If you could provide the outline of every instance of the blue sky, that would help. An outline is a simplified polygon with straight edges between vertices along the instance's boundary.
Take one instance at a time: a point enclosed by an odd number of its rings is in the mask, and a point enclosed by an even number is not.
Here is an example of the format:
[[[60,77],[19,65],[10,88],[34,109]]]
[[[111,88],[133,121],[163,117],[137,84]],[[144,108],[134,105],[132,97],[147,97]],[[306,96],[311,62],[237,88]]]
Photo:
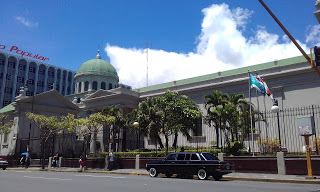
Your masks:
[[[21,50],[46,57],[50,59],[48,63],[76,71],[84,62],[94,58],[97,53],[97,48],[101,50],[100,55],[116,68],[121,82],[137,88],[155,84],[187,78],[251,65],[301,55],[285,34],[257,0],[230,0],[226,1],[218,0],[119,0],[89,1],[73,0],[39,1],[30,0],[26,1],[1,1],[0,24],[0,44],[7,47],[16,46]],[[309,48],[319,44],[319,24],[313,14],[316,9],[314,5],[316,0],[263,0],[303,48],[309,53]],[[150,43],[148,53],[148,82],[146,79],[147,67],[146,40]]]

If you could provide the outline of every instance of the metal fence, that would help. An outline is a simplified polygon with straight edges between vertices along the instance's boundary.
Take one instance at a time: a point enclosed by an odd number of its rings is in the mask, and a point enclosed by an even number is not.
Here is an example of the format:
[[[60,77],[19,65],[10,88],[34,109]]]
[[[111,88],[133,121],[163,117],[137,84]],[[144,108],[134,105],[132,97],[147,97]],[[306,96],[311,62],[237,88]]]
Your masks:
[[[319,154],[320,146],[320,136],[319,138],[320,130],[319,124],[320,118],[320,106],[318,105],[306,106],[308,107],[291,108],[280,110],[278,114],[270,111],[262,111],[262,116],[255,115],[256,120],[253,126],[254,133],[248,132],[245,134],[239,132],[233,136],[233,140],[237,140],[243,142],[248,152],[259,154],[270,154],[281,150],[291,154],[301,154],[305,153],[305,142],[303,136],[299,135],[297,120],[298,117],[307,116],[313,116],[315,121],[315,126],[316,134],[310,137],[310,151],[314,154]],[[222,130],[218,130],[219,137],[217,142],[216,129],[203,123],[200,136],[194,136],[188,141],[184,136],[179,134],[176,148],[172,147],[172,143],[174,143],[174,136],[169,136],[169,145],[174,150],[179,150],[181,147],[201,150],[210,148],[223,147],[227,146],[226,138],[228,137],[231,142],[231,133],[226,133]],[[145,148],[159,148],[159,145],[145,138],[144,143]],[[163,137],[161,141],[165,141]],[[252,141],[252,135],[253,137],[253,144]]]

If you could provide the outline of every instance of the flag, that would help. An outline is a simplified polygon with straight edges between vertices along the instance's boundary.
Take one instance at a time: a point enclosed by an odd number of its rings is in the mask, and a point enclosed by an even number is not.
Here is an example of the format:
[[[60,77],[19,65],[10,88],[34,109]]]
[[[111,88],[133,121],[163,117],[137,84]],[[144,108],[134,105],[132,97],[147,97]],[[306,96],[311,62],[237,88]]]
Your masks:
[[[264,82],[265,92],[266,90],[266,95],[270,96],[272,100],[273,98],[273,96],[266,83],[267,82]]]
[[[250,78],[250,84],[252,89],[253,87],[257,89],[259,91],[264,95],[265,93],[265,89],[263,84],[256,78],[250,73],[249,72]]]
[[[265,95],[272,97],[270,98],[273,99],[273,96],[266,83],[267,82],[264,82],[262,78],[257,74],[256,77],[264,86],[265,90]]]

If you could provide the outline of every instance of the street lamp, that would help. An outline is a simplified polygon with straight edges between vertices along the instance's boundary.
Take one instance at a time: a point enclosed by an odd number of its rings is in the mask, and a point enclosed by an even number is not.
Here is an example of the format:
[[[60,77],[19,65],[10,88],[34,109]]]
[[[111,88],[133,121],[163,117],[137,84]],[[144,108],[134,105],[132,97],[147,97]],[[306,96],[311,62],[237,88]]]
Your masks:
[[[135,121],[133,124],[134,129],[135,128],[138,128],[137,141],[137,147],[139,150],[140,152],[140,129],[139,122]]]
[[[278,105],[278,100],[274,99],[273,100],[273,105],[271,109],[271,112],[278,114],[277,115],[278,133],[279,137],[279,150],[282,151],[281,140],[280,125],[279,117],[279,113],[280,109]]]

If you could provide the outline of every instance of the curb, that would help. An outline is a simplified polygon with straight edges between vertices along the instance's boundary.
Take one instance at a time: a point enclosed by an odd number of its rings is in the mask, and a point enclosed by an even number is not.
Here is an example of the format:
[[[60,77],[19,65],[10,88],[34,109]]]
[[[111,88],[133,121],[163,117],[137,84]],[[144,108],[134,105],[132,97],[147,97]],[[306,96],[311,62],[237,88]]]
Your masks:
[[[282,179],[262,178],[258,178],[244,177],[224,176],[223,179],[230,180],[248,181],[267,182],[285,183],[314,184],[320,184],[320,180],[316,180],[308,179],[304,180],[288,179]],[[107,171],[105,171],[85,170],[84,173],[91,173],[110,174],[130,175],[131,175],[146,176],[150,175],[148,173],[128,172]],[[14,171],[38,171],[57,172],[81,172],[78,170],[71,170],[53,169],[46,169],[42,170],[41,168],[35,168],[21,169],[11,168],[7,168],[7,170]]]
[[[223,179],[233,180],[248,181],[268,182],[285,183],[291,183],[308,184],[320,184],[320,180],[304,180],[286,179],[281,179],[263,178],[254,178],[240,177],[224,176]]]

